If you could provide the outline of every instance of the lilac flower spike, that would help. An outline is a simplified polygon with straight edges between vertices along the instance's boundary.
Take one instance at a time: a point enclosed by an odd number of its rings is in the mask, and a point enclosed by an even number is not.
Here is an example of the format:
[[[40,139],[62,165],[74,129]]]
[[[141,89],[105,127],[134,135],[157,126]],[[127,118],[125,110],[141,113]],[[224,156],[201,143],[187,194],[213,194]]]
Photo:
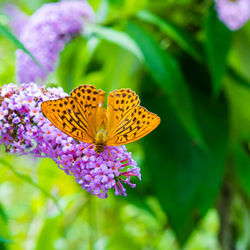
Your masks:
[[[6,15],[9,16],[9,25],[12,29],[15,34],[19,37],[22,34],[23,30],[27,23],[29,18],[29,16],[27,15],[19,9],[16,5],[9,3],[8,3],[4,5],[3,10]]]
[[[88,192],[101,198],[107,198],[107,193],[109,189],[114,189],[116,195],[122,195],[126,196],[126,190],[123,185],[128,184],[133,188],[136,186],[130,180],[131,176],[136,176],[141,179],[140,169],[132,158],[130,153],[126,151],[126,146],[110,147],[102,153],[98,155],[94,150],[94,146],[86,143],[80,142],[65,134],[59,130],[47,119],[43,116],[40,106],[43,101],[65,97],[67,94],[63,92],[62,88],[47,88],[39,86],[33,83],[29,84],[23,84],[19,87],[14,84],[4,85],[0,90],[0,144],[4,144],[7,152],[24,155],[28,154],[37,157],[50,157],[56,162],[59,168],[63,170],[67,174],[72,174],[77,182]]]
[[[216,0],[216,4],[215,6],[220,20],[225,23],[226,26],[231,30],[237,30],[241,28],[250,18],[250,1],[248,0]]]
[[[74,36],[78,34],[82,31],[85,21],[87,20],[91,21],[94,17],[94,12],[87,2],[79,0],[75,0],[71,1],[67,1],[45,4],[31,16],[20,37],[20,39],[28,50],[32,53],[42,66],[45,69],[43,70],[36,65],[30,57],[21,50],[16,50],[16,58],[17,78],[20,83],[45,80],[48,73],[54,71],[59,54],[63,49],[66,43]]]

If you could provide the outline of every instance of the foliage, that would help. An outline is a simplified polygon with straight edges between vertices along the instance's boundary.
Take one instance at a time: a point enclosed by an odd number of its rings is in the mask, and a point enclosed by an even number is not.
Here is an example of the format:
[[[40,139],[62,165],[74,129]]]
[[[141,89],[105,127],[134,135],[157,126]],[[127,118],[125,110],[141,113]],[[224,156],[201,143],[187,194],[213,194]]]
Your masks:
[[[246,24],[240,31],[232,32],[219,20],[213,6],[213,1],[115,0],[89,0],[96,13],[97,23],[86,24],[85,32],[68,43],[60,55],[56,72],[50,75],[49,84],[63,87],[67,93],[82,83],[90,83],[108,92],[117,88],[131,88],[139,94],[142,106],[162,117],[160,126],[148,136],[127,146],[142,169],[142,181],[137,183],[136,189],[129,190],[126,198],[111,197],[106,200],[90,197],[75,184],[73,178],[58,170],[53,162],[48,159],[36,160],[24,157],[11,156],[1,151],[0,218],[0,244],[3,249],[140,249],[221,249],[224,245],[219,235],[223,235],[224,221],[231,222],[232,228],[236,228],[234,234],[228,229],[234,245],[239,249],[247,249],[250,245],[249,233],[250,169],[250,152],[249,148],[250,132],[250,78],[249,69],[250,23]],[[7,27],[7,17],[0,15],[0,73],[1,85],[15,80],[14,45],[9,43],[9,39],[20,48],[25,48],[12,35]],[[47,1],[40,0],[34,1],[18,0],[16,4],[31,13]],[[217,206],[218,201],[223,201],[229,198],[229,208]],[[229,216],[225,217],[224,209],[229,211]]]

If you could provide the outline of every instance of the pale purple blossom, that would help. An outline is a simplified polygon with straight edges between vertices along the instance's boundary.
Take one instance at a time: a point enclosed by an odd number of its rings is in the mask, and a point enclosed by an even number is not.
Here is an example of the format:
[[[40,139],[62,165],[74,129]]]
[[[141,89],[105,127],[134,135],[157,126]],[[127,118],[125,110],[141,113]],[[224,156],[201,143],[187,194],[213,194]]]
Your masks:
[[[218,13],[218,16],[221,21],[231,30],[237,30],[241,28],[250,18],[250,0],[216,0],[215,7]]]
[[[8,3],[4,5],[3,10],[5,14],[9,17],[9,21],[8,23],[11,28],[15,34],[19,37],[22,33],[29,19],[29,16],[22,11],[15,5],[11,3]]]
[[[124,185],[128,185],[134,188],[135,184],[131,183],[130,176],[137,176],[140,180],[140,169],[132,158],[131,153],[128,153],[125,146],[113,147],[106,147],[104,151],[99,155],[94,151],[94,146],[83,142],[80,142],[65,134],[54,126],[48,119],[43,116],[40,106],[43,101],[61,98],[68,95],[60,88],[46,88],[33,83],[23,84],[19,87],[14,84],[4,85],[0,90],[0,144],[4,144],[7,152],[38,157],[50,157],[57,163],[58,167],[67,173],[74,176],[76,181],[88,192],[101,198],[106,198],[109,189],[113,189],[116,195],[122,195],[126,196],[126,190]]]
[[[32,15],[22,32],[20,39],[26,48],[31,52],[41,65],[43,69],[40,68],[31,58],[31,57],[21,50],[16,50],[16,68],[17,78],[20,83],[35,81],[42,81],[46,79],[47,75],[55,69],[59,54],[63,49],[66,43],[70,41],[75,36],[82,32],[85,21],[92,21],[94,17],[94,13],[90,5],[85,0],[74,0],[72,1],[67,1],[45,4]]]

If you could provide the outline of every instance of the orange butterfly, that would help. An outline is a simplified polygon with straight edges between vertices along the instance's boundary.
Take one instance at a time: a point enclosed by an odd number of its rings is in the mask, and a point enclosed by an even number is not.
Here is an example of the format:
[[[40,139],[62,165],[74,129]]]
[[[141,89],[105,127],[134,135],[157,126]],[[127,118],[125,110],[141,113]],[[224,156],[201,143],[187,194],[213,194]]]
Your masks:
[[[129,89],[120,89],[109,93],[108,98],[107,111],[103,106],[105,98],[105,92],[101,90],[97,90],[93,85],[82,85],[72,91],[69,97],[61,98],[57,100],[45,101],[42,103],[41,108],[44,115],[46,117],[59,129],[66,134],[78,140],[95,145],[95,150],[98,154],[104,151],[104,146],[117,146],[127,144],[142,138],[156,128],[160,124],[160,119],[156,114],[149,112],[146,108],[139,106],[140,102],[139,98],[134,92]]]

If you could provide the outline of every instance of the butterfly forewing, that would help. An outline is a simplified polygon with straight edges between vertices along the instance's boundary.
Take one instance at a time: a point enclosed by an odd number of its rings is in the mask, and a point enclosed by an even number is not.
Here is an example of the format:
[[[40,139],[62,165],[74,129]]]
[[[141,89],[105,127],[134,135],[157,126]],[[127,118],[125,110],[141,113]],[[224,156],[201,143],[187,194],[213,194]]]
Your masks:
[[[158,126],[160,122],[160,118],[156,115],[150,112],[146,109],[138,105],[140,102],[138,97],[135,93],[128,89],[117,91],[112,92],[108,100],[108,123],[111,127],[108,127],[108,133],[107,146],[115,146],[127,144],[137,140],[143,137],[149,133],[153,130]]]
[[[71,91],[71,97],[79,104],[81,112],[84,114],[88,125],[92,131],[92,134],[94,137],[96,133],[101,126],[106,127],[106,114],[104,111],[103,106],[105,99],[105,92],[101,90],[97,90],[94,86],[90,85],[83,85]]]
[[[65,133],[74,138],[87,143],[94,143],[97,130],[102,126],[106,126],[106,113],[103,107],[104,102],[105,98],[105,92],[101,90],[97,90],[94,86],[90,85],[82,85],[72,91],[70,97],[62,98],[61,99],[43,102],[41,107],[44,115],[58,128]]]
[[[82,113],[81,108],[77,102],[71,97],[67,97],[56,100],[46,101],[41,104],[41,108],[44,115],[59,129],[63,132],[72,137],[81,141],[88,143],[94,143],[94,137],[93,132],[87,121],[86,117],[84,113]]]
[[[140,101],[138,96],[132,90],[128,89],[119,89],[121,90],[116,90],[110,93],[109,92],[107,109],[108,123],[108,132],[110,139],[114,135],[116,130],[123,118],[131,109],[132,108],[139,105]]]

